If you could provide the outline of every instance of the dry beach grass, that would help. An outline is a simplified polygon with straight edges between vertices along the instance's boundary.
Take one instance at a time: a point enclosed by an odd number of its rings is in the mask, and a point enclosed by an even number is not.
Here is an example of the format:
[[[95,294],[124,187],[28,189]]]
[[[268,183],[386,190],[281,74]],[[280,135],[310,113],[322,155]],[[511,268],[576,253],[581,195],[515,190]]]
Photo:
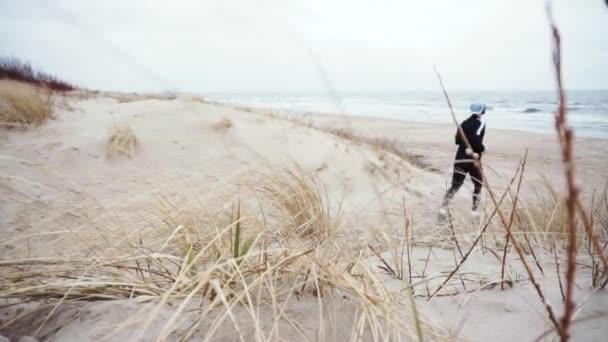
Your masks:
[[[126,322],[121,323],[109,336],[135,339],[151,328],[159,339],[211,338],[218,336],[233,339],[277,340],[284,336],[308,340],[390,340],[404,335],[418,339],[415,326],[420,324],[426,336],[445,339],[449,334],[421,317],[408,313],[407,307],[399,304],[411,299],[389,291],[357,249],[349,243],[340,220],[340,212],[330,213],[324,195],[314,176],[295,168],[282,171],[269,177],[266,185],[253,189],[254,203],[243,197],[230,204],[208,213],[205,207],[189,207],[190,203],[172,203],[168,200],[150,224],[122,235],[99,232],[100,238],[89,238],[83,251],[70,257],[29,258],[4,260],[1,264],[4,276],[0,285],[0,296],[16,306],[29,308],[3,322],[3,331],[11,337],[35,327],[35,335],[44,338],[51,332],[47,329],[59,308],[80,302],[137,298],[149,305]],[[290,308],[296,302],[304,303],[317,322],[312,326],[290,316]],[[344,316],[334,309],[335,305],[348,308],[349,315]],[[247,209],[246,202],[259,204],[258,209]],[[168,305],[175,307],[167,318],[165,311]],[[26,302],[42,300],[39,305],[29,306]],[[225,327],[234,327],[233,334],[226,334]],[[95,248],[103,241],[102,248]]]
[[[53,109],[52,98],[50,90],[33,85],[7,80],[0,80],[0,124],[9,128],[23,128],[34,127],[42,124],[51,118],[53,114]]]
[[[132,158],[136,154],[138,147],[139,149],[137,138],[130,127],[126,126],[114,125],[110,130],[106,148],[106,157],[110,159],[120,157]]]

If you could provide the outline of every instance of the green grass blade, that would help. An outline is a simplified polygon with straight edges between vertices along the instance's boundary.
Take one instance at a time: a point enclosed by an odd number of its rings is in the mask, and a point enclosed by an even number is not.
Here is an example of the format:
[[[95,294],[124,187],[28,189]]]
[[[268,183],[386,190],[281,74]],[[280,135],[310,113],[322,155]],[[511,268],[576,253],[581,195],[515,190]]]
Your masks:
[[[236,260],[240,255],[239,249],[240,247],[241,222],[240,221],[240,198],[239,200],[237,210],[237,221],[235,234],[234,247],[234,252],[233,256]]]

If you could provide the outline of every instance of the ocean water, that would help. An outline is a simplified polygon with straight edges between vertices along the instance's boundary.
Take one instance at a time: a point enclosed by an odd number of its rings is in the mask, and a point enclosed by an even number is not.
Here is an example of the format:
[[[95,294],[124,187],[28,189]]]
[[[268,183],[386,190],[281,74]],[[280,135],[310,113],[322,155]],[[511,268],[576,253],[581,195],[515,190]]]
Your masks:
[[[451,123],[451,115],[441,91],[429,92],[371,92],[343,93],[333,97],[326,93],[226,93],[206,94],[208,98],[220,102],[259,107],[269,107],[301,112],[339,113],[371,117],[388,118],[431,123]],[[489,129],[507,129],[548,134],[554,134],[554,112],[557,106],[555,91],[482,91],[478,92],[451,92],[450,97],[459,121],[467,117],[470,102],[484,102],[488,107],[485,119]],[[567,92],[569,124],[574,128],[576,136],[608,139],[608,90]]]

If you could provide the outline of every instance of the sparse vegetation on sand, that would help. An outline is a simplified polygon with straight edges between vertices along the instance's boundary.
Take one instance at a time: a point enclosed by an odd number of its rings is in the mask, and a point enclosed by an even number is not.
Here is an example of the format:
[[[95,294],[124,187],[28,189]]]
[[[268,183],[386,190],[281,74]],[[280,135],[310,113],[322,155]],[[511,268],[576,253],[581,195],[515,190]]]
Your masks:
[[[345,128],[325,127],[316,125],[310,114],[304,113],[294,113],[271,111],[245,106],[233,106],[238,110],[255,113],[259,113],[274,119],[284,120],[289,121],[299,126],[319,130],[349,141],[366,145],[378,151],[392,154],[409,163],[423,169],[433,172],[438,172],[438,170],[427,163],[422,156],[411,152],[407,148],[404,144],[395,139],[384,138],[380,137],[371,137],[362,135],[349,128]]]
[[[80,253],[61,257],[8,259],[1,262],[0,297],[16,305],[20,313],[1,323],[0,330],[11,336],[17,336],[25,330],[41,338],[48,336],[62,323],[53,320],[58,314],[84,301],[114,300],[119,306],[122,300],[133,299],[143,304],[125,321],[113,322],[107,337],[136,340],[143,336],[152,336],[156,339],[260,340],[352,340],[383,341],[422,338],[419,333],[431,339],[450,339],[450,333],[411,311],[411,297],[390,290],[366,260],[365,253],[348,239],[349,231],[342,228],[339,207],[330,211],[316,177],[295,167],[254,180],[250,190],[237,197],[223,198],[215,208],[203,207],[196,203],[167,198],[162,201],[162,210],[147,213],[147,217],[137,229],[120,233],[120,229],[98,230],[99,238],[88,240]],[[300,317],[294,307],[305,311],[307,316]]]
[[[47,90],[33,85],[14,81],[4,80],[0,80],[0,124],[6,127],[13,128],[26,128],[43,124],[53,116],[53,102],[51,93]]]
[[[142,219],[129,229],[124,229],[120,221],[102,219],[99,224],[82,217],[84,230],[53,232],[53,241],[71,240],[75,243],[62,255],[31,257],[24,251],[0,262],[0,296],[14,311],[0,326],[1,333],[14,337],[29,333],[44,340],[65,324],[61,317],[86,310],[95,303],[110,301],[117,311],[127,310],[129,314],[111,322],[103,337],[117,340],[136,339],[186,339],[245,340],[252,336],[261,341],[289,338],[299,340],[458,340],[465,337],[446,329],[419,313],[414,298],[421,300],[522,286],[525,272],[518,264],[527,263],[535,276],[547,275],[557,285],[554,267],[547,267],[546,256],[563,255],[564,244],[543,245],[543,232],[529,229],[526,235],[515,233],[509,245],[517,244],[526,250],[523,259],[499,258],[506,248],[502,226],[496,224],[495,211],[481,222],[482,233],[452,221],[448,230],[434,232],[415,225],[408,216],[404,201],[400,210],[403,221],[380,229],[367,239],[359,237],[339,205],[333,207],[315,172],[307,172],[295,165],[288,168],[253,174],[243,181],[238,192],[232,186],[208,203],[178,195],[160,197],[160,205],[131,214]],[[580,255],[579,262],[598,289],[606,284],[606,271],[599,256]],[[596,197],[598,204],[590,214],[602,242],[608,241],[608,232],[605,224],[608,211],[604,195]],[[49,232],[11,237],[14,243],[43,239]],[[511,201],[502,208],[507,213],[518,205]],[[589,244],[580,226],[581,247]],[[444,264],[446,255],[454,258],[454,265]],[[387,286],[391,277],[399,281],[399,286]],[[521,167],[512,178],[516,181],[523,176]],[[476,269],[482,259],[486,270]],[[502,200],[508,196],[508,189],[500,194]],[[496,259],[491,267],[486,267],[495,255]],[[470,253],[480,246],[482,253]],[[136,308],[127,303],[138,302]]]
[[[353,130],[341,128],[317,128],[344,139],[363,144],[365,144],[377,150],[393,154],[405,161],[420,168],[433,172],[438,172],[438,170],[427,163],[423,158],[423,156],[415,154],[407,150],[407,147],[396,139],[382,138],[379,137],[373,138],[357,134]]]
[[[110,159],[120,157],[125,157],[130,158],[134,157],[139,147],[139,144],[137,138],[131,128],[125,125],[113,125],[110,131],[106,146],[106,157]]]
[[[109,92],[104,92],[103,95],[110,97],[114,99],[119,103],[129,103],[141,101],[154,100],[175,100],[178,95],[172,92],[156,93],[131,93]]]

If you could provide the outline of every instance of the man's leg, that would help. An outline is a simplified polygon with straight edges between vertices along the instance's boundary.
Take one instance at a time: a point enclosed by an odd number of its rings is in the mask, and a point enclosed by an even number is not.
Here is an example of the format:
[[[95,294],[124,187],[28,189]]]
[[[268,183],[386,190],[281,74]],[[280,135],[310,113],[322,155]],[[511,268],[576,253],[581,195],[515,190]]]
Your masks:
[[[444,196],[442,207],[447,207],[447,206],[454,195],[459,189],[463,184],[466,176],[466,172],[464,168],[459,164],[455,164],[453,174],[451,185]]]
[[[478,209],[481,198],[481,193],[483,182],[483,177],[481,171],[478,167],[474,166],[469,171],[472,181],[474,185],[473,198],[472,210],[475,211]]]

